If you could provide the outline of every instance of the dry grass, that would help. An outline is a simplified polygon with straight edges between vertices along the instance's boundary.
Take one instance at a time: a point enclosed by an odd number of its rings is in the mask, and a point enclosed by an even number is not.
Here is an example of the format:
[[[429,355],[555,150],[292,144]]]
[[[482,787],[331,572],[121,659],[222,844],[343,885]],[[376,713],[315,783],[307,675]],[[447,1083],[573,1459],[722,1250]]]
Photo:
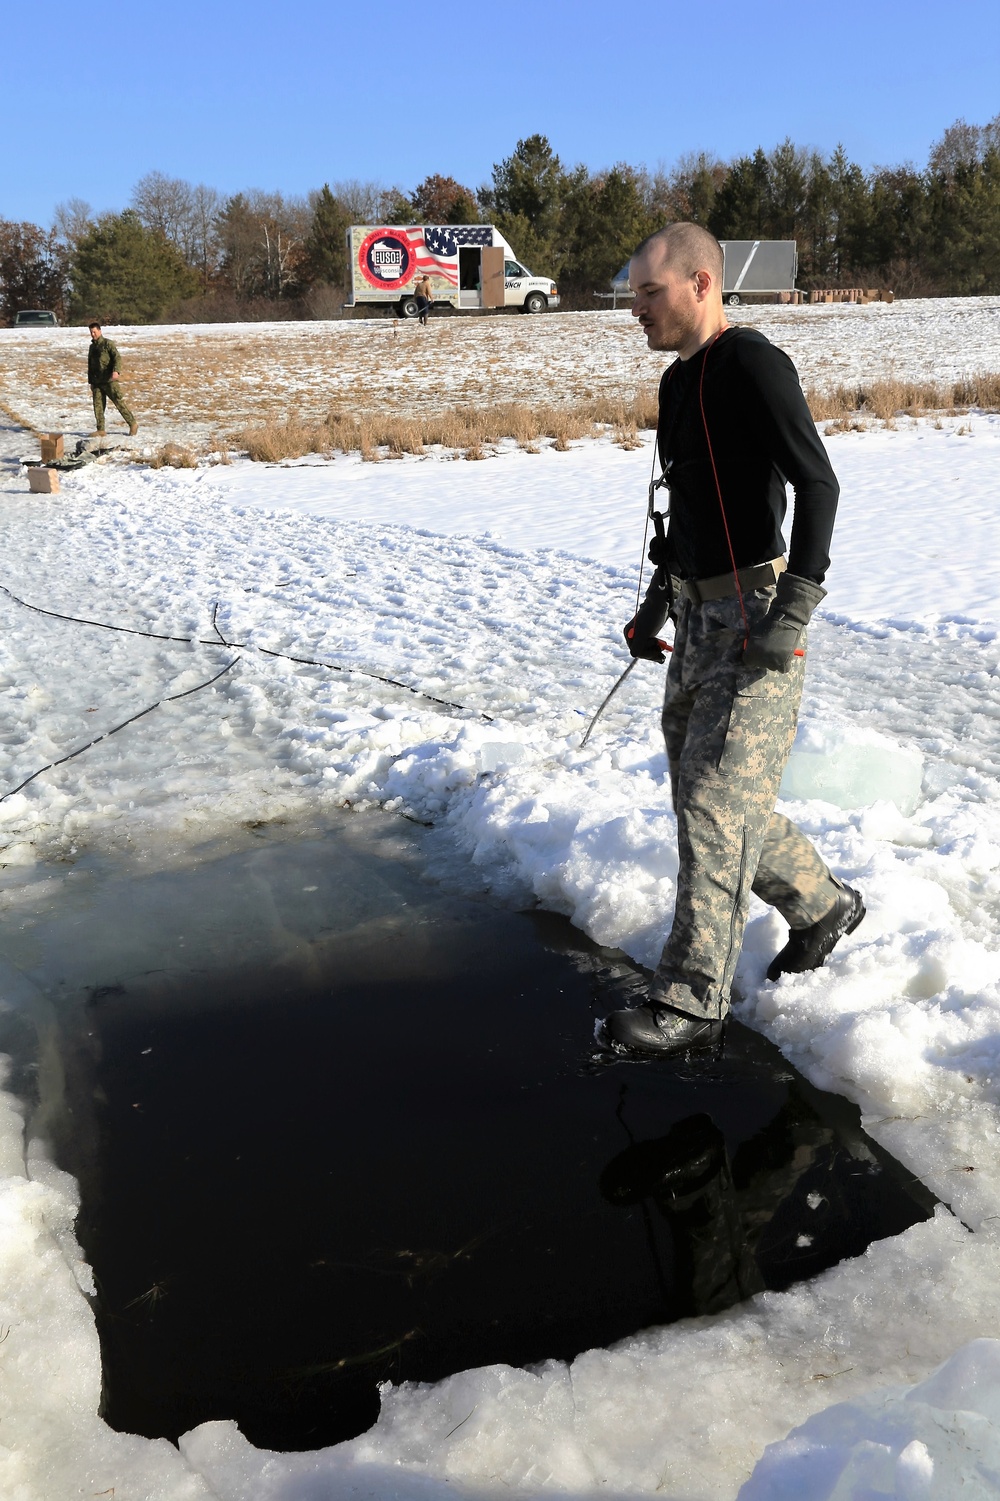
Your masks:
[[[273,419],[244,429],[237,437],[238,444],[253,460],[261,462],[279,462],[284,459],[302,456],[309,453],[327,454],[332,448],[329,432],[322,424],[308,423],[296,417],[291,417],[280,423]]]
[[[233,439],[252,459],[275,462],[308,454],[358,453],[367,463],[425,453],[429,449],[444,450],[468,459],[484,458],[506,440],[529,453],[537,453],[546,442],[558,451],[566,451],[573,442],[604,435],[626,450],[641,446],[640,433],[656,428],[657,388],[648,385],[633,398],[590,396],[563,405],[510,402],[454,407],[437,414],[404,416],[393,412],[352,415],[335,407],[322,422],[309,423],[295,417],[246,428]],[[1000,374],[984,374],[952,383],[918,382],[889,378],[855,386],[840,385],[828,391],[808,389],[806,398],[815,421],[826,423],[830,432],[860,432],[873,423],[892,428],[899,416],[954,415],[973,409],[1000,411]]]
[[[23,429],[32,436],[36,437],[40,437],[39,431],[35,429],[27,419],[23,417],[4,402],[0,401],[0,412],[7,416],[14,424],[15,426]]]
[[[197,469],[198,459],[195,453],[188,447],[172,442],[166,442],[152,456],[149,461],[150,467],[158,469],[164,467]]]
[[[955,406],[974,407],[984,411],[1000,411],[1000,373],[993,372],[979,374],[957,382],[953,390]]]
[[[624,449],[640,446],[639,431],[652,429],[656,422],[656,390],[643,388],[634,398],[592,397],[564,405],[509,402],[452,408],[439,414],[405,416],[391,413],[348,414],[334,407],[323,422],[307,423],[296,417],[254,425],[237,434],[234,441],[255,461],[276,462],[309,454],[357,453],[368,462],[424,454],[428,448],[441,449],[476,460],[504,441],[511,441],[527,452],[538,453],[544,440],[563,452],[576,440],[607,434]]]
[[[566,451],[574,441],[604,435],[626,450],[641,446],[640,433],[656,427],[657,388],[647,385],[632,400],[611,396],[589,396],[564,405],[510,402],[454,407],[442,413],[404,416],[393,412],[352,415],[335,407],[323,421],[310,423],[295,417],[245,428],[234,440],[252,459],[274,462],[310,454],[357,453],[367,462],[424,454],[430,447],[472,460],[485,457],[504,441],[512,441],[525,452],[537,454],[546,442],[558,451]],[[828,391],[809,389],[806,398],[815,421],[826,423],[830,432],[861,432],[873,423],[892,428],[899,416],[954,415],[973,409],[1000,411],[1000,374],[984,374],[952,383],[919,382],[888,378],[856,386],[840,385]]]
[[[1000,374],[986,373],[949,383],[917,382],[894,378],[888,378],[857,386],[840,386],[828,391],[808,390],[806,394],[811,413],[817,422],[829,422],[831,431],[863,431],[870,420],[892,429],[900,415],[913,418],[942,413],[954,415],[976,408],[985,411],[1000,411]]]

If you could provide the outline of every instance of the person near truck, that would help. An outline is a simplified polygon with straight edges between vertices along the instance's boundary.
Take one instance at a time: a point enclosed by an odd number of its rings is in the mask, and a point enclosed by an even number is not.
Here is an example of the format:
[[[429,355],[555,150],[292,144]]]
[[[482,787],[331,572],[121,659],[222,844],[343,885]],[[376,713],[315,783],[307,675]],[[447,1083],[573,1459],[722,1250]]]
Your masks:
[[[91,387],[96,428],[95,436],[105,433],[105,412],[109,400],[128,425],[130,436],[134,436],[138,430],[138,423],[123,398],[119,384],[121,376],[119,351],[114,343],[103,336],[101,325],[95,320],[88,325],[91,339],[88,355],[88,382]]]
[[[432,299],[432,288],[429,275],[425,272],[416,283],[414,289],[417,302],[419,322],[426,327]]]
[[[657,572],[625,635],[632,656],[663,662],[658,634],[669,614],[676,624],[662,716],[677,825],[679,867],[672,927],[644,1001],[606,1017],[601,1040],[615,1048],[665,1056],[715,1044],[722,1033],[752,891],[776,909],[790,926],[788,941],[767,970],[768,978],[819,967],[842,936],[856,929],[866,912],[860,894],[837,878],[793,822],[774,811],[780,780],[793,741],[804,676],[807,623],[822,598],[839,488],[790,359],[755,330],[727,326],[721,298],[723,255],[720,244],[700,226],[677,222],[649,237],[630,260],[633,311],[653,350],[678,353],[660,381],[657,449],[670,499],[669,524],[649,547]],[[781,530],[786,510],[786,480],[794,487],[795,502],[787,564]]]

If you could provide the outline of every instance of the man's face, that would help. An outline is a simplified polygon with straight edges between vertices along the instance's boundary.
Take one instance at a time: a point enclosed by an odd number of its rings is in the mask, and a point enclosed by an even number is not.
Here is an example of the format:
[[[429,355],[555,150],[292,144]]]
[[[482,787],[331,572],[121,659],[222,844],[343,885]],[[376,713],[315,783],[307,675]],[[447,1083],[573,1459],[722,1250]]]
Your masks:
[[[90,335],[93,341],[97,341],[101,336],[101,328],[95,325],[90,328]]]
[[[646,333],[649,349],[659,351],[680,351],[695,337],[701,314],[697,274],[682,276],[671,265],[664,256],[661,246],[655,244],[631,259],[629,271],[629,284],[636,294],[631,310]]]

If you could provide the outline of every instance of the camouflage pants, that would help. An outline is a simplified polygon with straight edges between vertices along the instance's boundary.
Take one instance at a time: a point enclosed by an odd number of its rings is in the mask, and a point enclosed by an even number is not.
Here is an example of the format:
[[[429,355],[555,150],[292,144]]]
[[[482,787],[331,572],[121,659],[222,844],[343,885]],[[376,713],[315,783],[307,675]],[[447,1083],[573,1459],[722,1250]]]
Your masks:
[[[679,871],[673,923],[649,995],[693,1016],[725,1016],[752,892],[776,908],[793,929],[815,923],[832,908],[840,886],[814,848],[789,819],[773,811],[779,784],[794,738],[804,676],[804,659],[796,658],[787,674],[742,666],[744,630],[736,597],[698,604],[682,601],[667,678],[663,722],[678,829]],[[774,596],[773,588],[749,593],[744,600],[750,623],[764,615]]]
[[[110,401],[119,412],[129,427],[135,426],[135,420],[122,395],[120,386],[116,380],[92,386],[93,403],[96,429],[99,433],[105,431],[105,417],[107,401]]]

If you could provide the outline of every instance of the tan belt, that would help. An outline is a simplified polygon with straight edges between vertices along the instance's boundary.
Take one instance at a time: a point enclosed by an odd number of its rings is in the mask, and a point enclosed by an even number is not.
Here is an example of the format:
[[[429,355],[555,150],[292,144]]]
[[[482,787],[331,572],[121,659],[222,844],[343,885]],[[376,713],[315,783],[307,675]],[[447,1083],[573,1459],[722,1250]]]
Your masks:
[[[725,574],[699,579],[682,580],[679,592],[692,603],[700,603],[737,595],[736,581],[732,572]],[[745,592],[772,586],[787,566],[783,556],[761,564],[742,569],[738,571],[739,589]]]

